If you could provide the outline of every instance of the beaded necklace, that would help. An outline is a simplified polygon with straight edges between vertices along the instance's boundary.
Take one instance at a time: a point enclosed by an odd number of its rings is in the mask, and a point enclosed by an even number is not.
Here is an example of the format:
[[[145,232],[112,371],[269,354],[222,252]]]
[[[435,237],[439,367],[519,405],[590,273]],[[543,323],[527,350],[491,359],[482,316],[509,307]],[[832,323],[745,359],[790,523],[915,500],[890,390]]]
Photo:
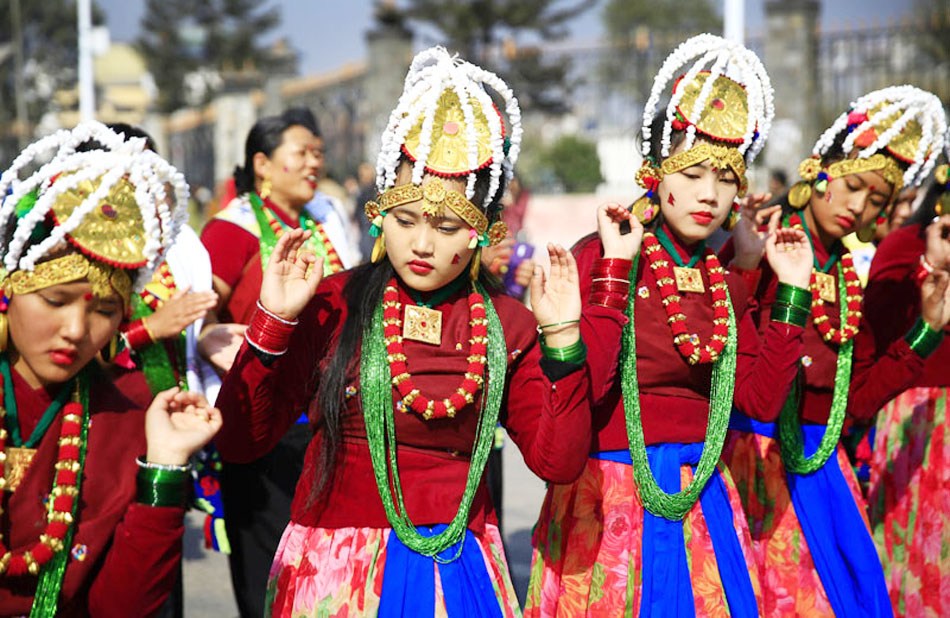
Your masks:
[[[139,364],[153,394],[177,386],[184,390],[188,389],[187,380],[186,335],[183,331],[169,341],[155,341],[135,351]],[[163,261],[153,278],[141,293],[132,297],[132,320],[138,320],[154,314],[177,290],[175,279],[166,261]]]
[[[470,509],[494,440],[494,432],[503,395],[507,363],[507,350],[502,326],[491,302],[480,285],[475,283],[476,290],[484,299],[488,335],[487,358],[488,373],[484,395],[480,405],[476,435],[469,471],[458,512],[444,531],[431,537],[425,537],[419,534],[406,511],[397,463],[397,446],[393,408],[392,375],[387,357],[382,303],[376,308],[370,327],[364,334],[361,346],[360,373],[361,394],[366,432],[377,488],[390,524],[400,540],[411,550],[440,562],[454,561],[461,553]],[[452,558],[440,557],[440,553],[458,543],[458,548]]]
[[[736,353],[737,342],[735,320],[731,301],[726,290],[725,297],[727,316],[726,345],[713,363],[710,393],[710,411],[703,450],[692,481],[680,492],[669,494],[659,487],[649,465],[642,422],[636,355],[636,338],[634,318],[636,297],[631,293],[626,313],[628,321],[623,330],[621,356],[621,382],[626,426],[634,480],[643,506],[652,513],[673,521],[682,520],[696,502],[718,464],[724,444],[732,406],[735,381]],[[630,274],[631,288],[637,284],[639,253],[634,259]]]
[[[261,233],[260,240],[261,266],[265,268],[278,239],[288,227],[285,223],[274,215],[269,208],[265,208],[262,200],[256,193],[250,192],[249,199]],[[318,257],[324,258],[324,275],[331,274],[343,270],[343,265],[338,253],[331,243],[323,225],[310,217],[303,209],[299,217],[300,227],[312,233],[307,242],[308,248]]]
[[[483,296],[474,290],[468,297],[470,314],[469,365],[460,385],[451,396],[440,401],[429,399],[416,387],[408,371],[407,360],[402,343],[401,305],[399,301],[395,277],[385,288],[383,299],[383,314],[384,336],[392,383],[400,393],[401,398],[395,408],[402,412],[413,411],[426,420],[448,418],[453,418],[458,410],[474,401],[474,397],[483,384],[487,358],[488,326]]]
[[[849,278],[848,272],[854,272],[849,253],[841,255],[841,267],[838,273],[838,290],[841,330],[834,331],[827,323],[828,318],[824,311],[815,280],[815,268],[812,272],[812,320],[826,342],[839,345],[837,358],[832,401],[828,422],[817,449],[809,458],[805,456],[803,439],[798,414],[800,390],[799,384],[800,376],[793,384],[792,389],[783,406],[779,419],[779,434],[782,460],[787,470],[797,474],[807,474],[817,471],[827,462],[835,451],[841,435],[847,409],[853,354],[853,336],[857,333],[860,316],[861,289],[859,281],[855,286]],[[796,213],[787,220],[793,225],[805,223]],[[814,242],[806,224],[802,226],[814,249]]]
[[[26,551],[8,549],[0,535],[0,574],[15,577],[27,574],[40,575],[30,616],[50,618],[56,615],[59,597],[66,566],[67,548],[71,544],[78,507],[82,476],[85,462],[89,424],[89,381],[84,369],[64,391],[72,393],[71,401],[63,406],[62,424],[58,441],[58,456],[53,484],[48,498],[47,525],[35,543]],[[6,416],[10,411],[12,423],[16,423],[15,406],[8,409],[9,403],[0,409],[0,423],[6,425]],[[4,378],[2,387],[4,394],[3,401],[8,402],[14,387],[11,380]],[[8,431],[0,425],[0,453],[4,452]],[[0,482],[0,488],[4,488],[8,482],[6,472]]]
[[[715,253],[702,247],[706,253],[705,260],[709,277],[714,311],[712,340],[703,346],[698,334],[688,332],[685,315],[680,304],[681,297],[677,293],[668,258],[681,262],[675,249],[664,251],[660,241],[653,234],[647,233],[643,237],[643,250],[655,278],[668,319],[674,342],[679,352],[691,365],[716,362],[723,350],[727,339],[730,306],[728,300],[724,272]],[[698,259],[701,252],[697,252],[689,264],[694,264]],[[697,275],[701,286],[701,276]]]

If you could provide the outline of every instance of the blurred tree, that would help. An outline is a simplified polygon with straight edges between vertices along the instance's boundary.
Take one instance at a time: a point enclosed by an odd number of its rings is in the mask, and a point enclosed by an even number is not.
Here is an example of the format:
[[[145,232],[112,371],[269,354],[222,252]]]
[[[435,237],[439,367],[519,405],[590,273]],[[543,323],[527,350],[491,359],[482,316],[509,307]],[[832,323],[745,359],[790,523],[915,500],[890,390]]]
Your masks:
[[[596,0],[478,0],[407,0],[406,14],[411,19],[438,31],[442,44],[464,58],[499,74],[516,91],[523,108],[559,113],[565,111],[564,96],[568,66],[563,62],[543,58],[536,47],[537,43],[563,39],[567,34],[567,23],[595,5]]]
[[[213,94],[220,81],[213,78],[227,72],[266,72],[270,64],[267,47],[260,40],[280,23],[280,7],[266,7],[266,0],[206,0],[200,3],[189,0],[149,0],[141,23],[142,33],[137,42],[139,49],[146,58],[159,92],[159,110],[169,112],[196,101],[189,100],[189,89],[184,87],[187,77],[195,77],[204,84],[199,93],[205,100]],[[194,79],[190,83],[194,91]]]
[[[76,85],[78,70],[78,55],[77,10],[75,0],[46,0],[39,2],[28,0],[19,0],[21,34],[23,43],[24,75],[24,96],[27,106],[27,119],[32,127],[50,107],[50,103],[56,91]],[[0,102],[0,127],[10,127],[16,115],[13,36],[15,26],[11,11],[11,0],[0,0]],[[93,1],[92,12],[93,25],[101,25],[104,21],[102,12]]]
[[[543,157],[546,167],[550,169],[563,186],[566,193],[579,193],[592,192],[603,179],[600,170],[600,160],[594,143],[579,137],[571,135],[564,135],[545,150]]]
[[[651,83],[663,60],[674,47],[691,36],[704,32],[721,32],[722,20],[717,11],[716,2],[712,0],[608,0],[601,14],[605,31],[613,49],[612,53],[605,55],[600,68],[604,80],[631,94],[636,101],[644,101],[648,95]]]
[[[921,36],[917,39],[917,43],[923,53],[935,63],[945,65],[950,63],[950,3],[946,0],[914,0],[913,13],[922,26],[920,30]]]

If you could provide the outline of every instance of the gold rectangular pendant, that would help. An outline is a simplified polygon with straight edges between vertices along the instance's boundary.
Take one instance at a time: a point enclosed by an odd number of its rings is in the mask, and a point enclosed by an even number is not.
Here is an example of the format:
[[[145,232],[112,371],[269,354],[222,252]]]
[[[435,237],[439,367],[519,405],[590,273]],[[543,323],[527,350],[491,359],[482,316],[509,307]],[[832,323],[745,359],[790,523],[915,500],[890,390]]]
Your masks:
[[[837,294],[835,277],[829,274],[820,272],[816,272],[816,286],[817,286],[820,299],[828,303],[833,303],[837,301]]]
[[[696,268],[678,267],[674,267],[673,270],[677,288],[681,292],[689,292],[702,293],[705,289],[700,270]]]
[[[6,457],[4,465],[4,478],[6,482],[4,488],[10,492],[14,492],[22,480],[32,461],[37,449],[10,447],[5,450]]]
[[[437,310],[415,305],[406,305],[403,326],[402,338],[435,345],[441,345],[442,317],[442,312]]]

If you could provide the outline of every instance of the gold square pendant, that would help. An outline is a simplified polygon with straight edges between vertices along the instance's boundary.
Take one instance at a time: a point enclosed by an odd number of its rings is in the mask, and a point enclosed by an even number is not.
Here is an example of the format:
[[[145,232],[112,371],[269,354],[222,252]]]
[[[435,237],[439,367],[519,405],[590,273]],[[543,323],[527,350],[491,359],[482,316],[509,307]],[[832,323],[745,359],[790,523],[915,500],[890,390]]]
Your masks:
[[[829,303],[833,303],[837,301],[837,294],[835,277],[826,273],[816,272],[816,285],[819,294],[819,298],[824,301]]]
[[[11,492],[14,492],[22,480],[32,461],[36,453],[36,449],[26,448],[8,447],[5,451],[6,457],[4,464],[4,478],[6,482],[5,489]]]
[[[689,292],[702,293],[705,289],[700,270],[696,268],[678,267],[674,267],[673,270],[677,288],[681,292]]]
[[[437,310],[415,305],[406,305],[403,326],[402,338],[439,346],[441,342],[442,320],[442,312]]]

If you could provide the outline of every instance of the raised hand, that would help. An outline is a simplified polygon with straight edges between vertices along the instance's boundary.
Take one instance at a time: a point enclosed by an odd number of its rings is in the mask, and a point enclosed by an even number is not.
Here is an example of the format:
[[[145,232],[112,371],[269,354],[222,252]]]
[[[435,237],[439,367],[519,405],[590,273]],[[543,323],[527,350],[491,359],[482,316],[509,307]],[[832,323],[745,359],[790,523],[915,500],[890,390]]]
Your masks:
[[[203,395],[194,392],[182,391],[176,387],[157,394],[145,415],[147,450],[147,461],[158,464],[173,465],[183,465],[187,463],[191,455],[207,444],[222,426],[222,418],[219,410],[209,405]]]
[[[597,217],[598,233],[604,248],[604,258],[610,258],[631,259],[639,252],[644,230],[642,223],[627,209],[615,203],[598,206]],[[625,222],[629,222],[630,232],[626,234],[621,234],[621,225]]]
[[[297,229],[284,233],[276,244],[263,274],[260,296],[261,303],[269,311],[284,319],[291,320],[295,319],[314,295],[323,274],[323,259],[315,257],[313,253],[302,249],[310,235],[309,231]]]
[[[933,330],[941,332],[950,320],[950,273],[942,269],[937,269],[925,278],[921,286],[921,317]]]
[[[772,198],[770,193],[746,196],[740,203],[740,217],[733,231],[733,241],[735,249],[735,256],[732,263],[739,268],[750,270],[757,268],[765,252],[767,239],[771,231],[778,228],[779,220],[781,213],[781,206],[777,205],[759,209]],[[762,229],[767,223],[767,229]]]
[[[580,336],[579,321],[581,313],[581,303],[577,265],[573,255],[562,247],[548,243],[547,248],[551,266],[549,275],[545,276],[543,269],[537,265],[530,286],[530,297],[532,309],[539,326],[553,325],[543,329],[547,345],[554,348],[566,347],[576,342]]]
[[[247,326],[242,324],[230,323],[219,323],[205,327],[198,340],[197,345],[199,354],[214,366],[215,370],[222,376],[229,371],[244,340],[244,336]]]
[[[926,233],[926,249],[925,258],[929,264],[936,268],[950,271],[950,237],[950,214],[945,214],[935,219],[927,228]]]
[[[802,288],[808,289],[814,260],[812,248],[804,231],[791,228],[777,228],[770,231],[765,242],[765,253],[770,266],[777,276],[779,281]]]
[[[218,298],[216,292],[191,292],[185,288],[178,290],[151,315],[143,318],[150,332],[159,340],[177,336],[186,328],[216,306]]]

